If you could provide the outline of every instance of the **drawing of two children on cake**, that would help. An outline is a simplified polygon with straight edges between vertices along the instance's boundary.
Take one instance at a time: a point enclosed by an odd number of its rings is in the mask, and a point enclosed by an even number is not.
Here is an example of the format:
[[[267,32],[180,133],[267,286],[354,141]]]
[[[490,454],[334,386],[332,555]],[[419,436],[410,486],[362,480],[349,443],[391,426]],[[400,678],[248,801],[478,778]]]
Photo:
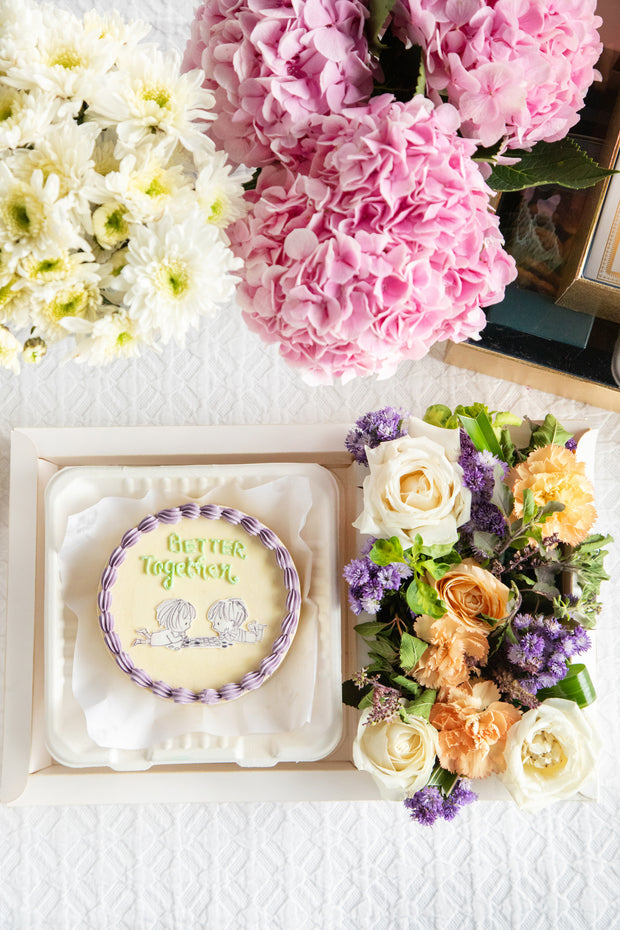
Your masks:
[[[196,609],[191,603],[179,598],[167,599],[156,606],[155,613],[160,629],[151,632],[145,628],[136,630],[137,636],[131,646],[146,644],[153,646],[161,646],[176,650],[189,647],[225,648],[238,643],[251,644],[261,642],[266,626],[255,621],[246,622],[248,617],[248,608],[242,599],[233,597],[216,601],[210,607],[206,615],[216,635],[204,637],[188,637],[187,632],[196,616]]]

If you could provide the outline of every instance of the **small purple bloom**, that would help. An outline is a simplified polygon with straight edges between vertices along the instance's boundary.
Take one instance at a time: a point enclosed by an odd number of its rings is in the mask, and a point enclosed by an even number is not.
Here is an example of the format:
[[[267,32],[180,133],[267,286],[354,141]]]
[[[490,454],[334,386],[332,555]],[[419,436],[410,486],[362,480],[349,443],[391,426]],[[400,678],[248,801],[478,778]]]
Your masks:
[[[454,819],[462,807],[476,800],[478,796],[466,787],[459,779],[449,795],[445,796],[438,787],[426,787],[417,792],[410,798],[406,799],[404,803],[412,819],[423,825],[433,825],[439,818],[449,821]]]
[[[354,613],[358,614],[364,612],[372,614],[377,613],[386,592],[398,590],[403,579],[411,574],[411,568],[404,563],[391,563],[385,566],[376,565],[366,554],[363,558],[353,560],[344,567],[343,576],[349,586],[349,603]]]
[[[577,446],[577,441],[573,438],[575,437],[571,437],[570,439],[566,441],[565,446],[565,448],[569,450],[574,452],[576,450]]]
[[[386,407],[377,411],[368,413],[358,419],[354,428],[349,431],[345,440],[345,447],[354,456],[355,460],[364,466],[368,465],[366,447],[375,448],[383,442],[398,438],[406,434],[407,430],[406,424],[409,414],[402,409],[390,407]]]

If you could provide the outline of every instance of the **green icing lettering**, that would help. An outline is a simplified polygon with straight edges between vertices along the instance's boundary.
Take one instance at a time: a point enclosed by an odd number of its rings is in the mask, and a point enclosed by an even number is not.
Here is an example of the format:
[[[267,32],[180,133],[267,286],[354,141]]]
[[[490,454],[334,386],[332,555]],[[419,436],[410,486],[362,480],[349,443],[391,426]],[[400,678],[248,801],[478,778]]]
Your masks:
[[[169,591],[173,586],[175,577],[198,578],[206,581],[210,579],[222,579],[231,584],[237,584],[240,579],[234,573],[231,563],[207,563],[203,553],[194,560],[189,555],[183,560],[177,561],[170,559],[164,561],[158,560],[152,555],[143,555],[139,556],[145,574],[156,576],[162,576],[161,583],[165,590]],[[186,542],[194,542],[199,550],[208,542],[226,549],[224,554],[235,555],[245,559],[246,555],[243,544],[238,541],[216,540],[205,540],[197,539],[189,541],[183,541],[175,534],[171,534],[168,538],[168,547],[171,552],[180,552],[185,551]]]
[[[173,553],[177,553],[181,551],[181,541],[177,533],[173,533],[168,536],[168,550]]]

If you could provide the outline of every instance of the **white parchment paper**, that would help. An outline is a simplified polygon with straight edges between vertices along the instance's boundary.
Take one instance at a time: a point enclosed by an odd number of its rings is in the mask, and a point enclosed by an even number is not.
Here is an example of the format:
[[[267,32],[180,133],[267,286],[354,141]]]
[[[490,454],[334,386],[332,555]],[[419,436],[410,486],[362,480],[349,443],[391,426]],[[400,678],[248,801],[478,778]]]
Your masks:
[[[72,679],[73,694],[84,711],[89,736],[100,746],[126,750],[145,749],[185,734],[202,733],[233,738],[251,734],[272,734],[297,729],[310,719],[316,676],[318,617],[317,606],[309,597],[313,553],[303,536],[312,539],[313,527],[308,523],[312,507],[312,488],[306,477],[291,475],[272,480],[232,478],[216,485],[196,500],[199,505],[214,503],[234,507],[257,517],[277,533],[289,550],[299,573],[303,605],[298,629],[286,658],[274,675],[260,688],[233,701],[212,706],[175,704],[139,687],[116,666],[99,630],[95,596],[103,566],[124,532],[138,523],[142,517],[166,506],[175,506],[187,500],[179,485],[176,499],[174,483],[163,491],[153,488],[141,499],[108,497],[69,517],[59,556],[61,579],[65,602],[78,619]]]

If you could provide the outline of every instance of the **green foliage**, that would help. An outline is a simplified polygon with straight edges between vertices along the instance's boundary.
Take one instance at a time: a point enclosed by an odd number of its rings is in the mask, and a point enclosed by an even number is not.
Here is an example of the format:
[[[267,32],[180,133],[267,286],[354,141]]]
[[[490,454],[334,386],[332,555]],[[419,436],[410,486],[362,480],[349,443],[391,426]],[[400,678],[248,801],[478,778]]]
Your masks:
[[[428,643],[412,635],[405,632],[402,636],[400,647],[399,659],[401,668],[408,671],[415,667],[415,666],[428,647]]]
[[[428,722],[430,716],[430,712],[435,702],[437,691],[430,689],[426,689],[413,701],[407,702],[401,710],[401,716],[403,720],[407,721],[407,717],[415,716],[420,717]]]
[[[537,699],[541,701],[551,698],[561,698],[573,701],[583,708],[593,703],[596,698],[596,692],[587,668],[583,663],[569,665],[566,677],[552,687],[539,690],[536,695]]]
[[[538,142],[530,152],[513,150],[509,156],[520,158],[519,162],[513,165],[495,165],[487,182],[492,189],[503,192],[514,191],[545,184],[554,184],[574,189],[587,188],[618,172],[601,168],[571,139],[565,138],[557,142]]]
[[[371,53],[377,57],[386,46],[382,43],[381,39],[385,25],[394,5],[395,0],[368,0],[367,6],[369,14],[366,24],[365,30],[367,39]]]

